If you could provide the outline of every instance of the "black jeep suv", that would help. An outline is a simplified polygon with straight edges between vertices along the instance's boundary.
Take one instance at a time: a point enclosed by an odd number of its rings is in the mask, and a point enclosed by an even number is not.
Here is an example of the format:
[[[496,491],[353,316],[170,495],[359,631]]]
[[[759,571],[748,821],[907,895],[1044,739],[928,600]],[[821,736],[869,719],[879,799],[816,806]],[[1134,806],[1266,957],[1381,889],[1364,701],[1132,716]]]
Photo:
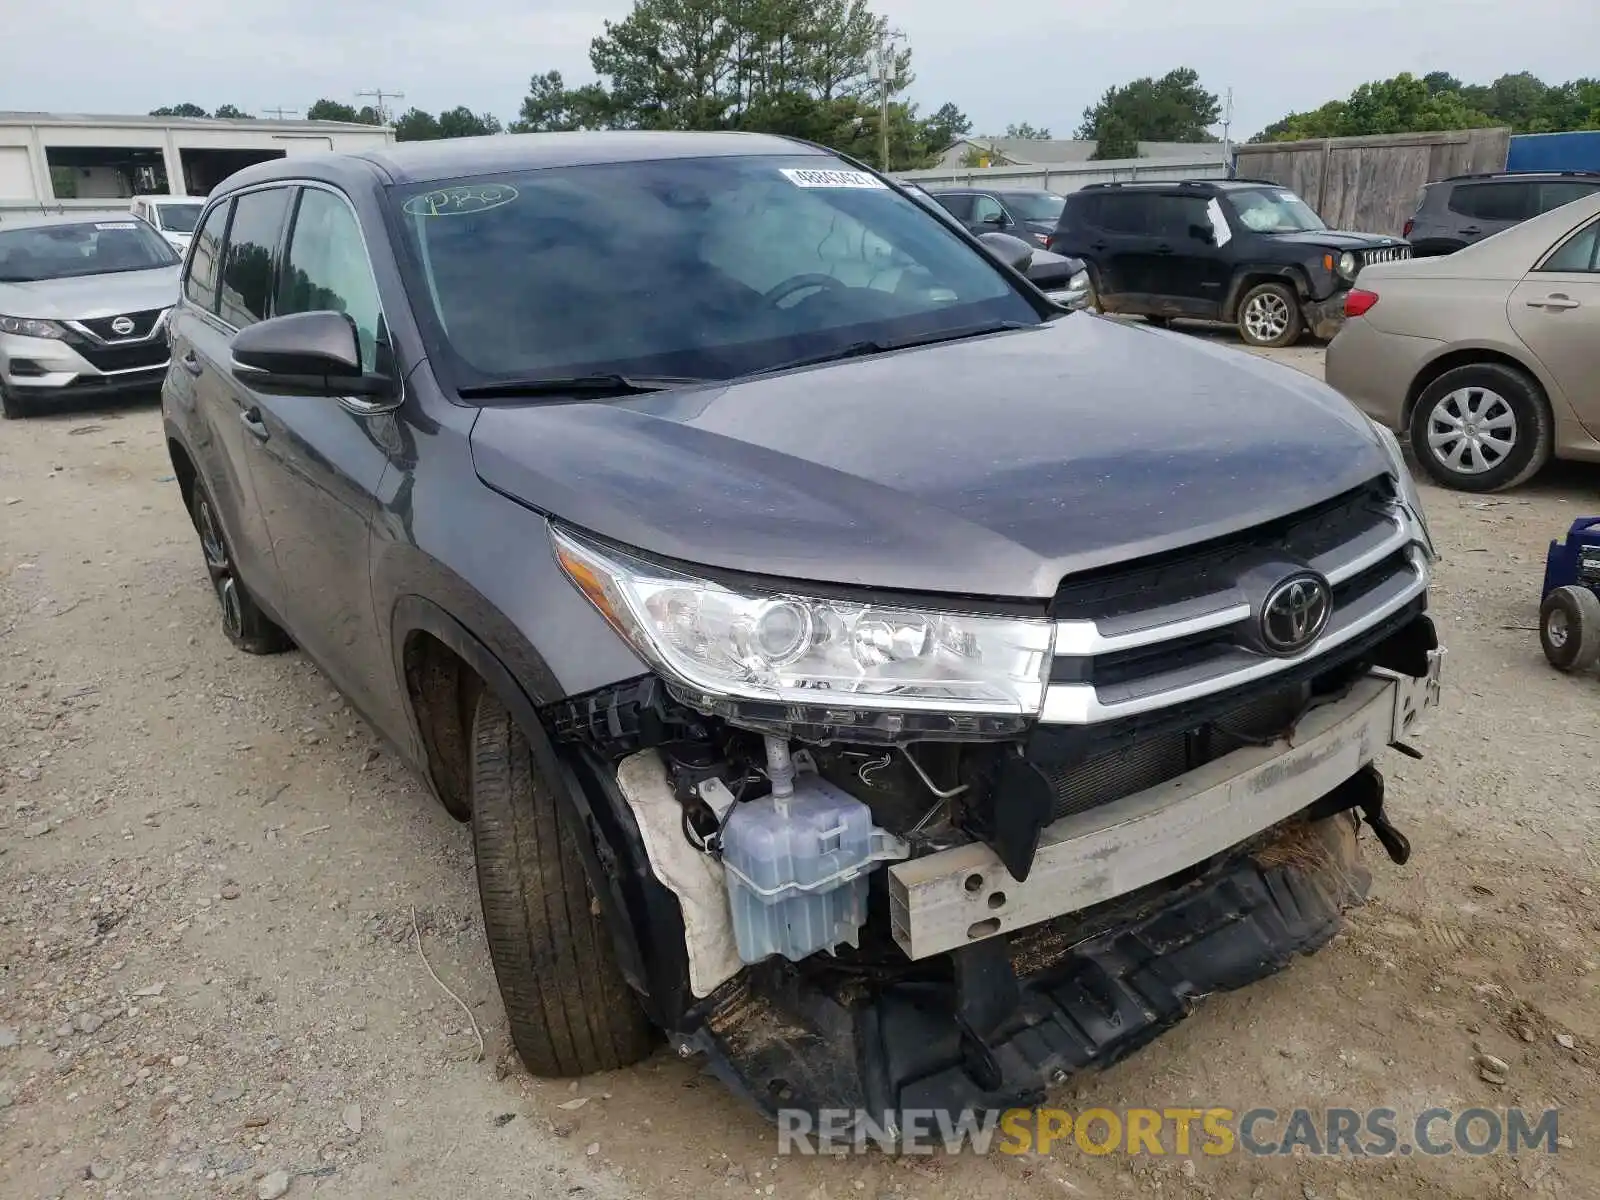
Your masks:
[[[1329,230],[1313,210],[1289,189],[1264,181],[1230,180],[1096,184],[1069,195],[1049,249],[1085,260],[1101,311],[1144,315],[1157,324],[1179,317],[1236,323],[1243,340],[1257,346],[1290,346],[1307,330],[1319,338],[1332,338],[1344,318],[1344,297],[1364,265],[1410,257],[1410,246],[1401,238]]]
[[[208,200],[171,319],[163,428],[229,640],[249,653],[302,648],[471,830],[487,937],[514,1045],[534,1072],[568,1076],[629,1065],[664,1034],[766,1110],[848,1109],[886,1130],[909,1128],[895,1113],[1033,1104],[1074,1070],[1111,1063],[1186,1015],[1200,997],[1262,978],[1328,941],[1368,881],[1357,847],[1361,820],[1401,860],[1374,759],[1436,701],[1439,654],[1425,605],[1433,552],[1397,441],[1323,384],[1231,351],[1062,311],[955,224],[932,215],[878,173],[802,142],[761,135],[620,132],[429,141],[259,164],[230,177]]]

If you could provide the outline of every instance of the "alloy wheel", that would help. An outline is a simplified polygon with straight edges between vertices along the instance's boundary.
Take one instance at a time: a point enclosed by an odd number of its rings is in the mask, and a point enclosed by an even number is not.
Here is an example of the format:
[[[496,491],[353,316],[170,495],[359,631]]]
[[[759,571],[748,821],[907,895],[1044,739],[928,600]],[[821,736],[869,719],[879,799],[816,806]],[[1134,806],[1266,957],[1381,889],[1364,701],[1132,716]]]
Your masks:
[[[1290,326],[1291,314],[1288,303],[1276,292],[1265,291],[1251,298],[1246,304],[1243,315],[1243,323],[1251,337],[1262,342],[1271,342],[1283,336]]]
[[[1498,467],[1515,448],[1518,432],[1515,413],[1504,397],[1489,388],[1465,387],[1450,392],[1440,398],[1428,416],[1427,445],[1439,463],[1452,472],[1463,475],[1477,475]]]

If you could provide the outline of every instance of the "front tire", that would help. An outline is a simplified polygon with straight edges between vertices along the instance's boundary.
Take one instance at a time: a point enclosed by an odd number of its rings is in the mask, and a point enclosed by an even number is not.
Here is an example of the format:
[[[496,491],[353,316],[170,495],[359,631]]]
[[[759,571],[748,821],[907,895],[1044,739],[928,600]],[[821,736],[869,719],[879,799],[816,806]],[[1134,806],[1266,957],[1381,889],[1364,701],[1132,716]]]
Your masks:
[[[1553,422],[1540,385],[1522,371],[1499,363],[1483,363],[1455,368],[1441,375],[1422,393],[1410,417],[1410,439],[1414,455],[1431,477],[1445,486],[1466,492],[1487,493],[1516,487],[1536,474],[1552,456]]]
[[[1543,650],[1551,665],[1564,672],[1585,671],[1600,661],[1600,600],[1588,587],[1569,585],[1554,589],[1542,602],[1540,614],[1540,637]]]
[[[29,415],[29,409],[25,402],[8,389],[4,384],[0,382],[0,417],[7,419],[21,419]]]
[[[1242,338],[1249,345],[1266,348],[1280,348],[1292,345],[1301,337],[1303,321],[1298,297],[1292,287],[1281,283],[1267,282],[1251,288],[1240,301],[1236,325]]]
[[[578,839],[589,836],[571,806],[559,795],[559,784],[543,777],[529,743],[499,700],[486,689],[479,698],[473,726],[472,823],[478,882],[488,944],[515,1047],[529,1070],[539,1077],[571,1077],[630,1066],[650,1053],[656,1037],[637,999],[616,964],[612,939],[589,885]]]
[[[292,649],[293,641],[258,605],[238,575],[232,559],[232,555],[213,502],[202,484],[196,480],[191,501],[191,515],[199,537],[208,573],[219,603],[224,633],[236,648],[251,654],[266,655],[280,653]]]

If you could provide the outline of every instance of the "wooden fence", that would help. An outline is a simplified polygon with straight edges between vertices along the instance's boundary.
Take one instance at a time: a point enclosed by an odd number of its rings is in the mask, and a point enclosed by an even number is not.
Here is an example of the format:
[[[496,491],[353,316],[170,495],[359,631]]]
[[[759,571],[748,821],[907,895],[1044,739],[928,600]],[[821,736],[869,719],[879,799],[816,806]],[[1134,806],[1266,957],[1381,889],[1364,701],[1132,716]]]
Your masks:
[[[1511,133],[1508,128],[1487,129],[1237,145],[1236,172],[1240,178],[1267,179],[1296,191],[1334,229],[1397,235],[1414,211],[1418,192],[1424,184],[1454,175],[1505,170]]]

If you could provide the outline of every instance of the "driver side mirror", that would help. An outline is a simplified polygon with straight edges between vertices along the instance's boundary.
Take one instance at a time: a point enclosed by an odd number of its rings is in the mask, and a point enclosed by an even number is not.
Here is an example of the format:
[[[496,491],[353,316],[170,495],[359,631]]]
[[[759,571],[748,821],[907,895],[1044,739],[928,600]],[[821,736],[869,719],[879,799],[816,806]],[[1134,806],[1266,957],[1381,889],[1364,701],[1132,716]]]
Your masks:
[[[982,217],[980,223],[993,226],[997,228],[1003,228],[1008,222],[1004,214],[999,212],[992,212]]]
[[[1189,237],[1208,245],[1213,244],[1214,238],[1212,229],[1205,225],[1196,223],[1189,226]]]
[[[378,400],[394,394],[395,382],[387,376],[363,372],[359,334],[349,315],[335,311],[317,311],[273,318],[242,329],[232,340],[232,373],[242,384],[257,391],[281,395],[329,397],[356,396]]]
[[[1019,272],[1025,273],[1032,264],[1033,248],[1020,239],[1004,233],[987,232],[979,235],[979,240],[992,255]]]

